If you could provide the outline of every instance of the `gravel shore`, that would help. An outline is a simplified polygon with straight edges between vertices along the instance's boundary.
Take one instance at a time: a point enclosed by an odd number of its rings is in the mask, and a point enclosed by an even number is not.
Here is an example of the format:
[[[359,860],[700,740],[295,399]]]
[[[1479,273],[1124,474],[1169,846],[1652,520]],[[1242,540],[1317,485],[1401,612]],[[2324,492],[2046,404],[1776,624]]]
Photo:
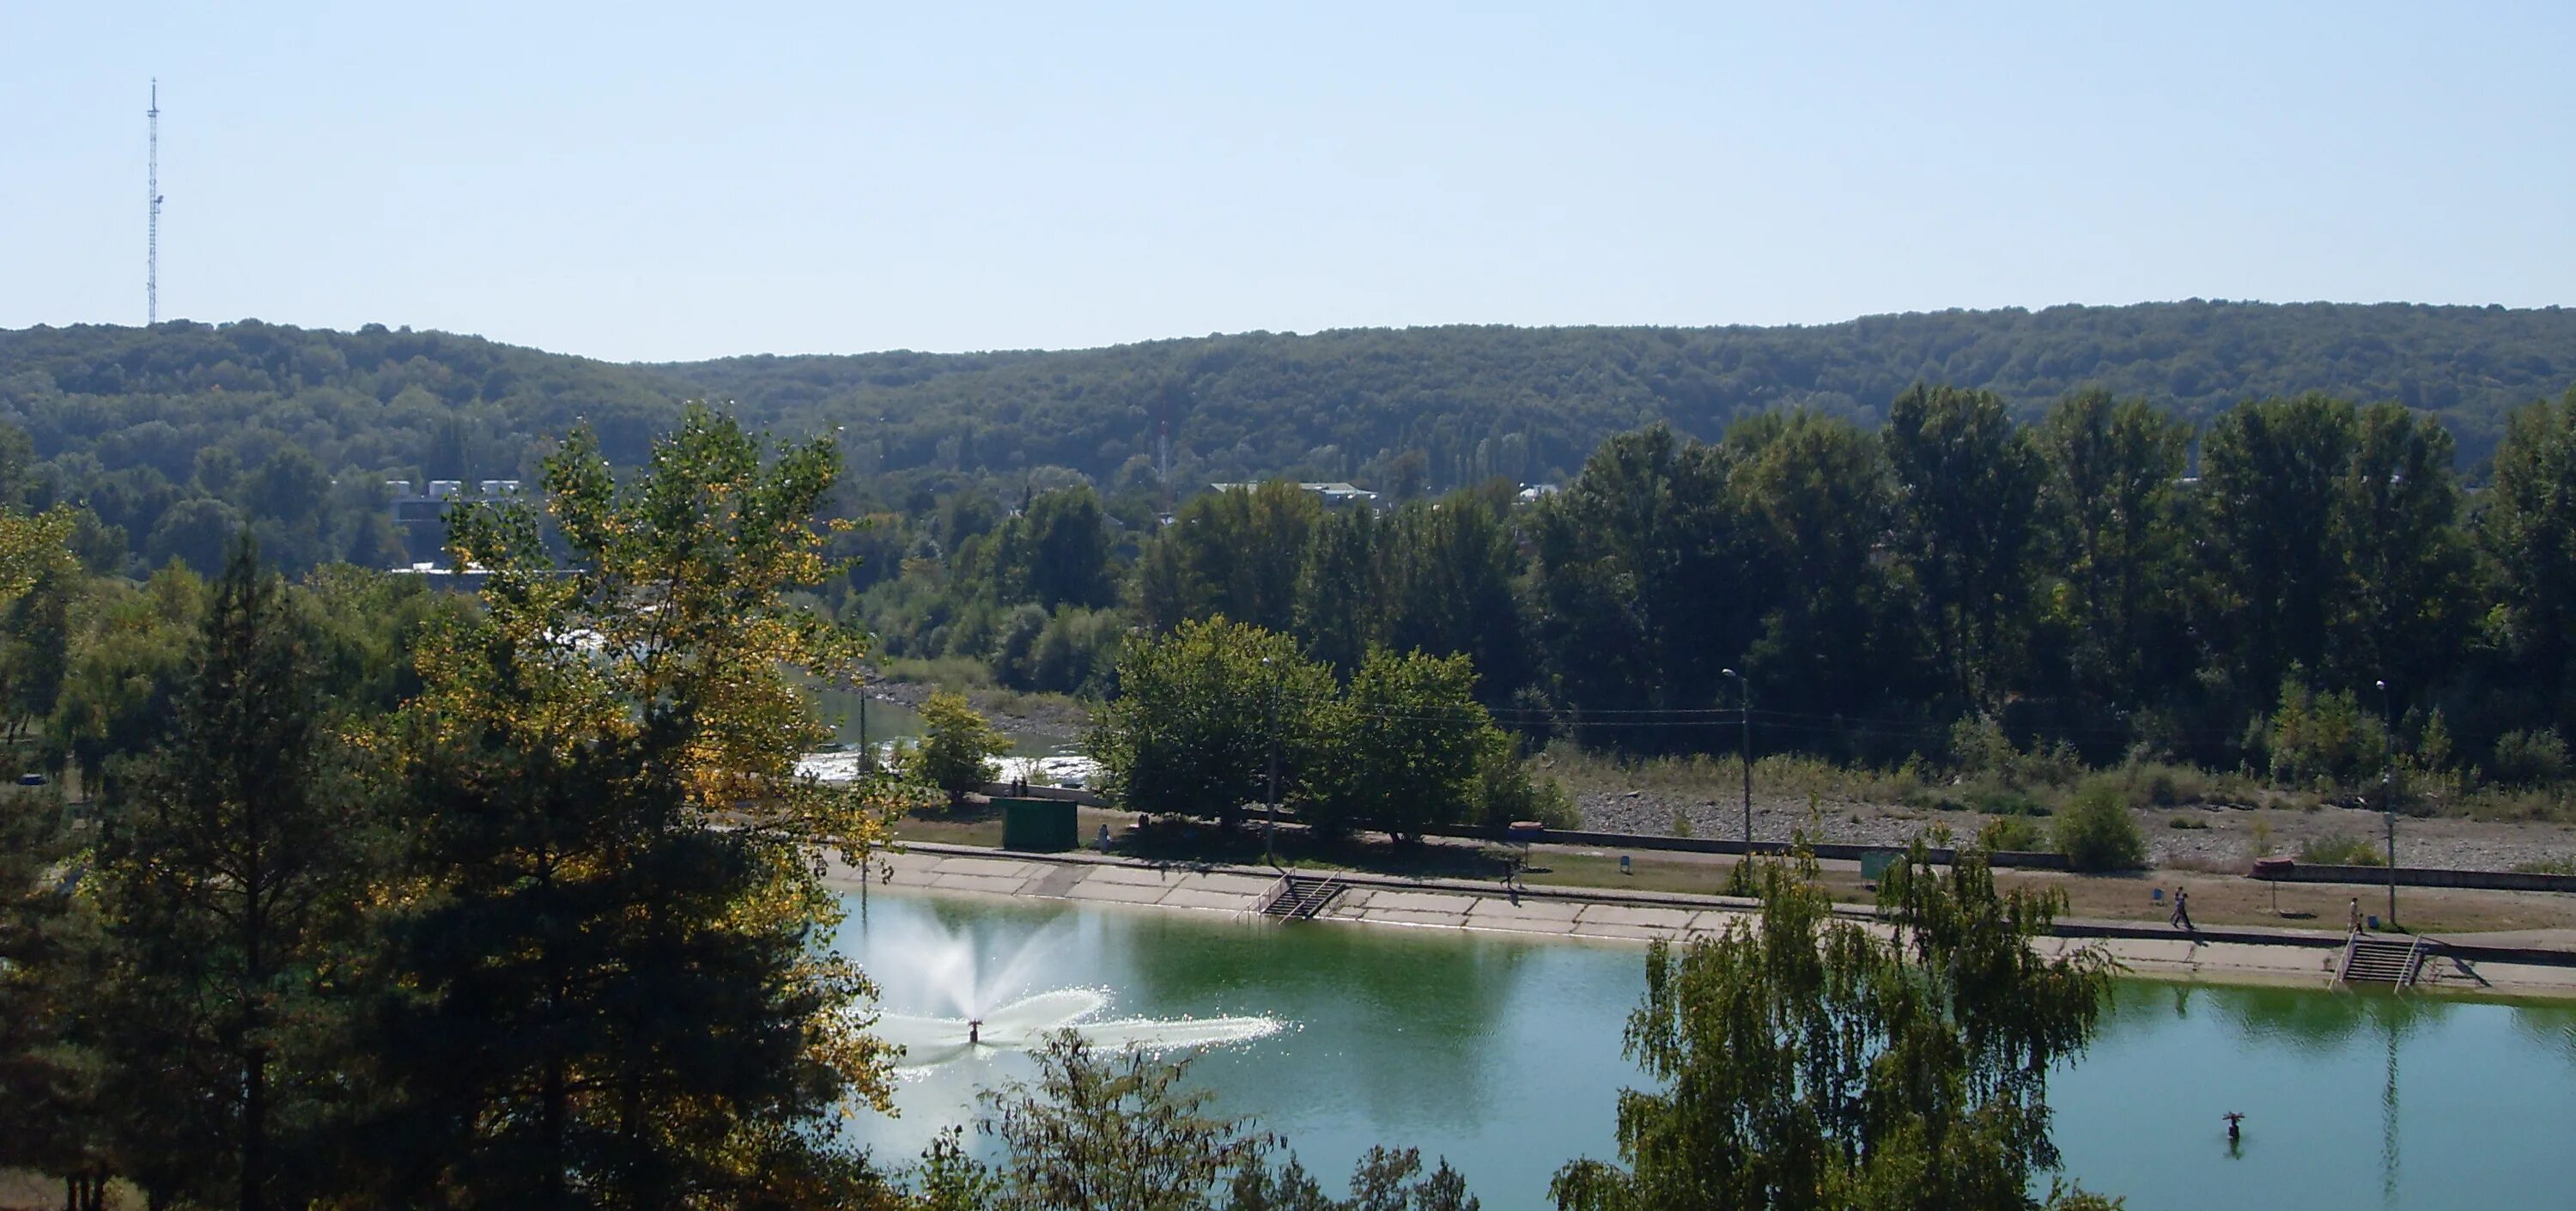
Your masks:
[[[2134,811],[2156,865],[2208,870],[2237,869],[2251,863],[2255,822],[2270,823],[2272,854],[2294,857],[2305,842],[2340,837],[2364,838],[2377,847],[2384,837],[2383,817],[2377,811],[2330,807],[2313,810],[2201,806]],[[2398,860],[2402,865],[2458,869],[2509,870],[2526,863],[2567,860],[2576,854],[2576,825],[2540,822],[2505,822],[2401,816],[2397,823]],[[1937,825],[1946,825],[1955,838],[1972,838],[1991,817],[1975,813],[1844,801],[1766,798],[1756,787],[1753,828],[1757,840],[1784,841],[1801,828],[1817,842],[1900,846]],[[1586,792],[1577,796],[1586,829],[1674,836],[1676,820],[1686,821],[1687,836],[1733,839],[1744,833],[1740,798],[1685,796],[1652,790]],[[2034,820],[2045,834],[2050,821]]]

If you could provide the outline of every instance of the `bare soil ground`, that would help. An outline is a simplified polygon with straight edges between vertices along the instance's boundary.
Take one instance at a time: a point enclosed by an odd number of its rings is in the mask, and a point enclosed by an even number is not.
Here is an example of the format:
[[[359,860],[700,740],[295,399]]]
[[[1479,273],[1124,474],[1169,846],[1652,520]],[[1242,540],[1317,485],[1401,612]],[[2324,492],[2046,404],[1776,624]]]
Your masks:
[[[2147,840],[2151,860],[2163,868],[2243,871],[2253,859],[2258,821],[2270,827],[2272,854],[2294,856],[2309,842],[2356,837],[2378,848],[2384,836],[2383,816],[2375,810],[2323,806],[2312,810],[2238,805],[2142,809],[2134,813]],[[2501,821],[2400,815],[2396,826],[2399,865],[2507,871],[2528,863],[2563,862],[2576,856],[2576,824],[2544,821]],[[1818,842],[1901,845],[1938,825],[1960,840],[1972,839],[1992,817],[1971,811],[1945,811],[1879,803],[1766,795],[1757,783],[1753,802],[1756,839],[1787,841],[1798,830]],[[1741,838],[1744,829],[1740,796],[1714,788],[1700,794],[1652,788],[1627,790],[1589,789],[1578,794],[1587,829],[1674,836],[1677,819],[1696,837]],[[2031,820],[2045,834],[2051,821]]]

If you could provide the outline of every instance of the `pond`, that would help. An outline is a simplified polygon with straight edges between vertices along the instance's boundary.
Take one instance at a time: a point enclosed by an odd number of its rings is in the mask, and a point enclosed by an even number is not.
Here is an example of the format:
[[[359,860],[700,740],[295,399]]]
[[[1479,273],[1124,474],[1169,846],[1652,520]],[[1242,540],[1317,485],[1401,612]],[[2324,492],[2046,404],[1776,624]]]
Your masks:
[[[1620,1026],[1642,992],[1642,947],[1542,940],[1461,931],[1239,921],[1222,914],[879,893],[853,908],[841,941],[880,982],[887,1011],[945,1017],[1050,989],[1095,988],[1111,1000],[1099,1018],[1268,1016],[1283,1030],[1198,1052],[1191,1071],[1225,1113],[1256,1114],[1336,1190],[1357,1155],[1378,1142],[1448,1157],[1491,1211],[1544,1207],[1549,1175],[1575,1155],[1612,1156],[1616,1092],[1637,1077],[1620,1052]],[[2124,981],[2094,1049],[2051,1083],[2068,1174],[2143,1211],[2234,1206],[2567,1208],[2576,1171],[2564,1124],[2576,1121],[2576,1007]],[[1030,1076],[1027,1056],[1008,1051],[916,1071],[898,1087],[899,1119],[868,1116],[863,1135],[888,1164],[914,1156],[940,1125],[971,1120],[976,1086]],[[2246,1114],[2243,1145],[2231,1154],[2221,1114]]]

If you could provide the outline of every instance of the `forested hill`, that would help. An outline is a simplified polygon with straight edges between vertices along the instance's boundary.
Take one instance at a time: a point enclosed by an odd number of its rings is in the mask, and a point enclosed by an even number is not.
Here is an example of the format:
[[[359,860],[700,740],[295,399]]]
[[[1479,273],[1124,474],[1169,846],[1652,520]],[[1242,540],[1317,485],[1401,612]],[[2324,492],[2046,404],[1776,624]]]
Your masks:
[[[1811,328],[1443,328],[1213,336],[1080,351],[737,358],[697,363],[622,366],[435,332],[306,330],[254,322],[0,331],[0,419],[28,435],[33,459],[0,451],[0,496],[84,501],[145,560],[196,549],[201,538],[264,519],[281,558],[372,560],[384,543],[362,523],[378,480],[518,476],[541,439],[587,419],[612,458],[632,462],[693,395],[732,401],[748,422],[791,433],[841,426],[856,470],[1019,482],[1052,465],[1131,489],[1149,480],[1161,427],[1168,425],[1176,484],[1282,475],[1431,490],[1494,476],[1533,481],[1569,475],[1603,437],[1659,418],[1706,438],[1746,411],[1801,405],[1874,423],[1893,394],[1918,380],[1994,389],[2030,413],[2077,385],[2097,384],[2199,417],[2246,398],[2317,390],[2363,400],[2395,399],[2440,415],[2456,434],[2465,470],[2486,458],[2505,410],[2576,384],[2576,309],[2184,303],[1882,316]]]
[[[1500,475],[1531,480],[1574,469],[1603,436],[1661,418],[1705,438],[1745,411],[1801,405],[1875,424],[1890,399],[1917,380],[1993,389],[2032,414],[2070,389],[2096,384],[2201,418],[2244,399],[2317,390],[2367,401],[2396,400],[2443,416],[2471,465],[2492,449],[2502,411],[2576,384],[2576,310],[2329,304],[2282,305],[2199,302],[1876,316],[1828,326],[1765,328],[1441,328],[1215,336],[1063,353],[747,357],[658,368],[765,413],[829,419],[884,442],[887,465],[1062,464],[1099,476],[1154,451],[1153,429],[1168,417],[1176,456],[1205,461],[1206,479],[1271,473],[1383,481],[1389,455],[1424,450],[1433,487]]]

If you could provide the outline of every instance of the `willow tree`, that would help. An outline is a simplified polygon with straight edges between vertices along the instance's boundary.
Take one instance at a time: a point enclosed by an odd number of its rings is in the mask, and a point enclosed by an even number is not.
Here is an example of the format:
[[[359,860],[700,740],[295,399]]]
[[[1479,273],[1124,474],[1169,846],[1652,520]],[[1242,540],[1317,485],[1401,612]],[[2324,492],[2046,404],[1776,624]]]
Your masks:
[[[862,863],[889,820],[884,796],[867,784],[830,786],[796,775],[796,757],[826,739],[791,678],[853,676],[861,641],[787,599],[788,590],[824,580],[827,526],[814,518],[840,467],[830,441],[773,447],[727,418],[693,406],[634,482],[619,485],[589,431],[574,432],[543,465],[543,505],[460,511],[450,523],[454,558],[490,570],[481,614],[436,627],[421,644],[422,694],[406,712],[402,734],[415,822],[417,899],[392,932],[403,1003],[390,1017],[385,1052],[405,1104],[388,1131],[383,1179],[406,1190],[438,1189],[456,1204],[635,1207],[837,1204],[864,1186],[863,1166],[816,1123],[837,1104],[885,1104],[888,1051],[861,1033],[867,981],[829,948],[838,902],[825,880],[829,857]]]
[[[2112,962],[2096,947],[2045,957],[2032,948],[2063,904],[2059,892],[1998,894],[1987,866],[1972,854],[1941,875],[1920,846],[1882,881],[1882,927],[1835,919],[1810,861],[1767,865],[1761,918],[1678,949],[1659,941],[1649,950],[1646,999],[1628,1021],[1625,1050],[1661,1088],[1621,1092],[1616,1137],[1626,1168],[1587,1158],[1562,1168],[1551,1189],[1559,1208],[1586,1211],[2010,1208],[2030,1205],[2034,1175],[2058,1167],[2045,1094],[2050,1067],[2083,1051],[2108,995]]]

